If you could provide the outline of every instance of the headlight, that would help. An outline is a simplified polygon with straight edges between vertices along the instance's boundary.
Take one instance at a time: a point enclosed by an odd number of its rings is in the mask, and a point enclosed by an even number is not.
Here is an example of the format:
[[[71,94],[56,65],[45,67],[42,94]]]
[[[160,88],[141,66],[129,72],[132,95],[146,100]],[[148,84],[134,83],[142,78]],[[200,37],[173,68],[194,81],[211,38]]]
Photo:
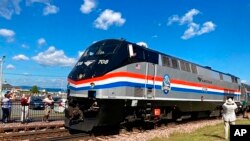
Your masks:
[[[85,77],[85,74],[81,74],[81,72],[78,76],[78,79],[83,79],[81,78]]]
[[[91,88],[94,88],[95,87],[95,83],[91,82],[93,83],[90,83]]]

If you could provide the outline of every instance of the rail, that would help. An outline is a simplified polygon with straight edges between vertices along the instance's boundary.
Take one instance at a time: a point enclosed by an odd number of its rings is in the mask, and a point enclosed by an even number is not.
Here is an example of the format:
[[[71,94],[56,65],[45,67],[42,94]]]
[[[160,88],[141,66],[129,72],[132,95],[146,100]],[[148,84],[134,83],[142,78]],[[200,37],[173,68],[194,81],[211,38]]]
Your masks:
[[[151,132],[160,131],[167,131],[172,130],[174,131],[177,127],[181,129],[182,129],[182,126],[186,126],[188,130],[191,124],[199,125],[204,122],[204,125],[209,125],[212,123],[222,123],[223,121],[219,118],[203,118],[201,119],[188,119],[181,121],[176,122],[170,121],[166,121],[161,123],[156,126],[149,126],[149,123],[147,123],[140,125],[131,124],[132,128],[124,127],[118,129],[118,132],[113,132],[114,129],[106,128],[110,130],[100,130],[100,134],[99,132],[90,134],[84,133],[82,133],[70,135],[69,131],[63,128],[55,128],[57,127],[52,128],[52,127],[48,128],[30,131],[25,132],[5,133],[0,134],[0,140],[32,140],[53,141],[61,141],[92,140],[125,140],[129,138],[131,136],[135,136],[141,134],[146,134],[151,133],[148,131],[152,129],[155,130]],[[242,119],[242,116],[238,116],[238,119]],[[133,140],[137,138],[135,137]]]
[[[43,140],[49,137],[52,137],[65,136],[69,135],[68,131],[65,129],[48,129],[46,130],[41,130],[37,131],[33,132],[35,131],[23,132],[19,132],[8,134],[0,134],[0,140]]]
[[[85,133],[80,133],[78,134],[72,135],[68,135],[60,137],[57,137],[45,139],[42,141],[66,141],[79,140],[83,140],[83,139],[87,140],[91,140],[93,137],[92,138],[89,134]]]
[[[5,133],[6,134],[10,134],[18,132],[22,132],[35,131],[35,132],[41,130],[53,129],[57,129],[63,127],[64,127],[64,122],[62,121],[53,121],[48,123],[46,122],[34,122],[27,124],[14,123],[2,124],[0,127],[0,135]]]

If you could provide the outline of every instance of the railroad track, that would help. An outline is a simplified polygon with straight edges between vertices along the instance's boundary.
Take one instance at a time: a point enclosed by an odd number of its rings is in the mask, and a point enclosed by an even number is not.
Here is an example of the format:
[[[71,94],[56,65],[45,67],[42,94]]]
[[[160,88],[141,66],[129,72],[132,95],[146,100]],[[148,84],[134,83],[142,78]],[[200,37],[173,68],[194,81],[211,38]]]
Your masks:
[[[154,130],[160,130],[158,131],[164,130],[168,130],[173,128],[173,129],[180,125],[189,124],[189,125],[194,124],[200,123],[204,121],[209,122],[215,120],[222,122],[222,120],[220,119],[209,118],[209,119],[188,120],[186,120],[178,122],[171,122],[160,124],[157,126],[155,126],[156,128],[152,130],[143,129],[138,127],[136,127],[129,131],[122,129],[116,134],[109,134],[111,135],[103,134],[97,134],[90,136],[89,134],[83,133],[76,134],[70,135],[67,129],[56,129],[58,128],[52,129],[47,129],[39,130],[35,131],[35,130],[31,131],[21,132],[17,132],[6,134],[7,133],[1,134],[0,135],[0,140],[6,141],[13,140],[28,140],[33,141],[31,140],[51,141],[80,141],[78,140],[85,141],[89,141],[89,140],[93,141],[114,140],[120,140],[120,138],[126,139],[126,137],[135,136],[138,134],[146,134]],[[238,119],[240,119],[239,116]]]
[[[91,136],[89,135],[91,134],[84,133],[80,133],[71,135],[66,129],[57,129],[59,128],[49,129],[35,130],[19,132],[13,132],[5,133],[0,134],[0,141],[24,140],[35,141],[35,140],[48,141],[80,141],[78,140],[85,141],[90,141],[88,140],[95,141],[101,141],[113,139],[117,139],[131,136],[131,135],[135,135],[140,133],[149,132],[150,130],[144,128],[136,127],[135,127],[131,129],[133,130],[128,131],[124,129],[120,129],[120,131],[115,134],[110,132],[102,133],[98,133]],[[169,128],[173,128],[177,125],[183,124],[186,123],[194,121],[192,120],[186,120],[188,121],[175,122],[171,122],[166,124],[162,124],[158,126],[155,126],[157,130],[163,130]],[[200,120],[196,121],[194,122],[199,122]]]
[[[40,130],[33,130],[25,132],[19,132],[9,133],[5,133],[0,135],[0,139],[1,141],[5,141],[22,140],[27,140],[31,141],[36,140],[41,140],[49,137],[53,137],[64,136],[69,135],[69,134],[68,130],[64,129],[44,129]]]
[[[44,141],[76,141],[83,140],[81,141],[85,140],[86,140],[86,141],[91,139],[94,138],[89,135],[90,134],[84,133],[80,133],[78,134],[70,135],[58,137],[43,139],[41,140]]]
[[[35,130],[50,129],[55,129],[59,128],[64,127],[64,123],[63,122],[59,123],[52,123],[54,122],[47,124],[40,122],[32,122],[34,123],[27,124],[13,123],[9,123],[2,126],[1,124],[0,131],[0,135],[4,133],[9,132],[13,133],[23,131],[27,132],[33,130],[37,131]]]

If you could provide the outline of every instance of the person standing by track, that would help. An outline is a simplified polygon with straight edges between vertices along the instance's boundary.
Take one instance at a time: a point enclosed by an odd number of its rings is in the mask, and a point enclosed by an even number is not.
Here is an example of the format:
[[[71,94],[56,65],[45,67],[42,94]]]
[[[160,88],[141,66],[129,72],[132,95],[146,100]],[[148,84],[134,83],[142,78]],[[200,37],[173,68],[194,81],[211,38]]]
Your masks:
[[[247,114],[248,106],[248,102],[249,101],[245,100],[242,102],[242,106],[243,112],[242,110],[243,114],[243,118],[245,118],[249,119],[248,112]]]
[[[8,122],[11,122],[11,118],[12,108],[12,102],[14,101],[13,96],[13,92],[11,91],[9,91],[7,92],[9,101],[8,106],[9,113],[8,118]]]
[[[10,102],[9,95],[6,93],[4,96],[4,97],[1,102],[2,111],[3,113],[2,117],[2,121],[3,123],[7,123],[8,122],[9,112],[9,108]]]
[[[45,107],[44,114],[42,121],[45,122],[49,122],[49,119],[48,121],[49,117],[50,113],[51,113],[52,107],[54,100],[53,100],[51,95],[49,95],[42,101],[45,103]]]
[[[224,128],[225,134],[225,138],[227,141],[228,137],[229,129],[229,125],[235,125],[236,118],[235,109],[237,109],[237,105],[236,104],[232,99],[233,98],[228,98],[224,104],[222,105],[223,111]]]
[[[23,93],[21,100],[21,123],[24,124],[22,123],[27,123],[28,122],[29,110],[30,97],[24,94]]]

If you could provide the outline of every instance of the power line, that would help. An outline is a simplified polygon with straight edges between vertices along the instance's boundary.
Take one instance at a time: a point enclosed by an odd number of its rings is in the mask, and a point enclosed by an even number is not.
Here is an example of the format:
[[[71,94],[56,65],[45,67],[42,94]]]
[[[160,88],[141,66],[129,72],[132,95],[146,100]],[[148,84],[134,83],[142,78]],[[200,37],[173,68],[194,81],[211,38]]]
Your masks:
[[[50,75],[46,75],[32,74],[28,74],[14,73],[3,73],[6,75],[10,75],[23,76],[28,76],[41,77],[60,77],[65,78],[68,76],[62,76]]]

